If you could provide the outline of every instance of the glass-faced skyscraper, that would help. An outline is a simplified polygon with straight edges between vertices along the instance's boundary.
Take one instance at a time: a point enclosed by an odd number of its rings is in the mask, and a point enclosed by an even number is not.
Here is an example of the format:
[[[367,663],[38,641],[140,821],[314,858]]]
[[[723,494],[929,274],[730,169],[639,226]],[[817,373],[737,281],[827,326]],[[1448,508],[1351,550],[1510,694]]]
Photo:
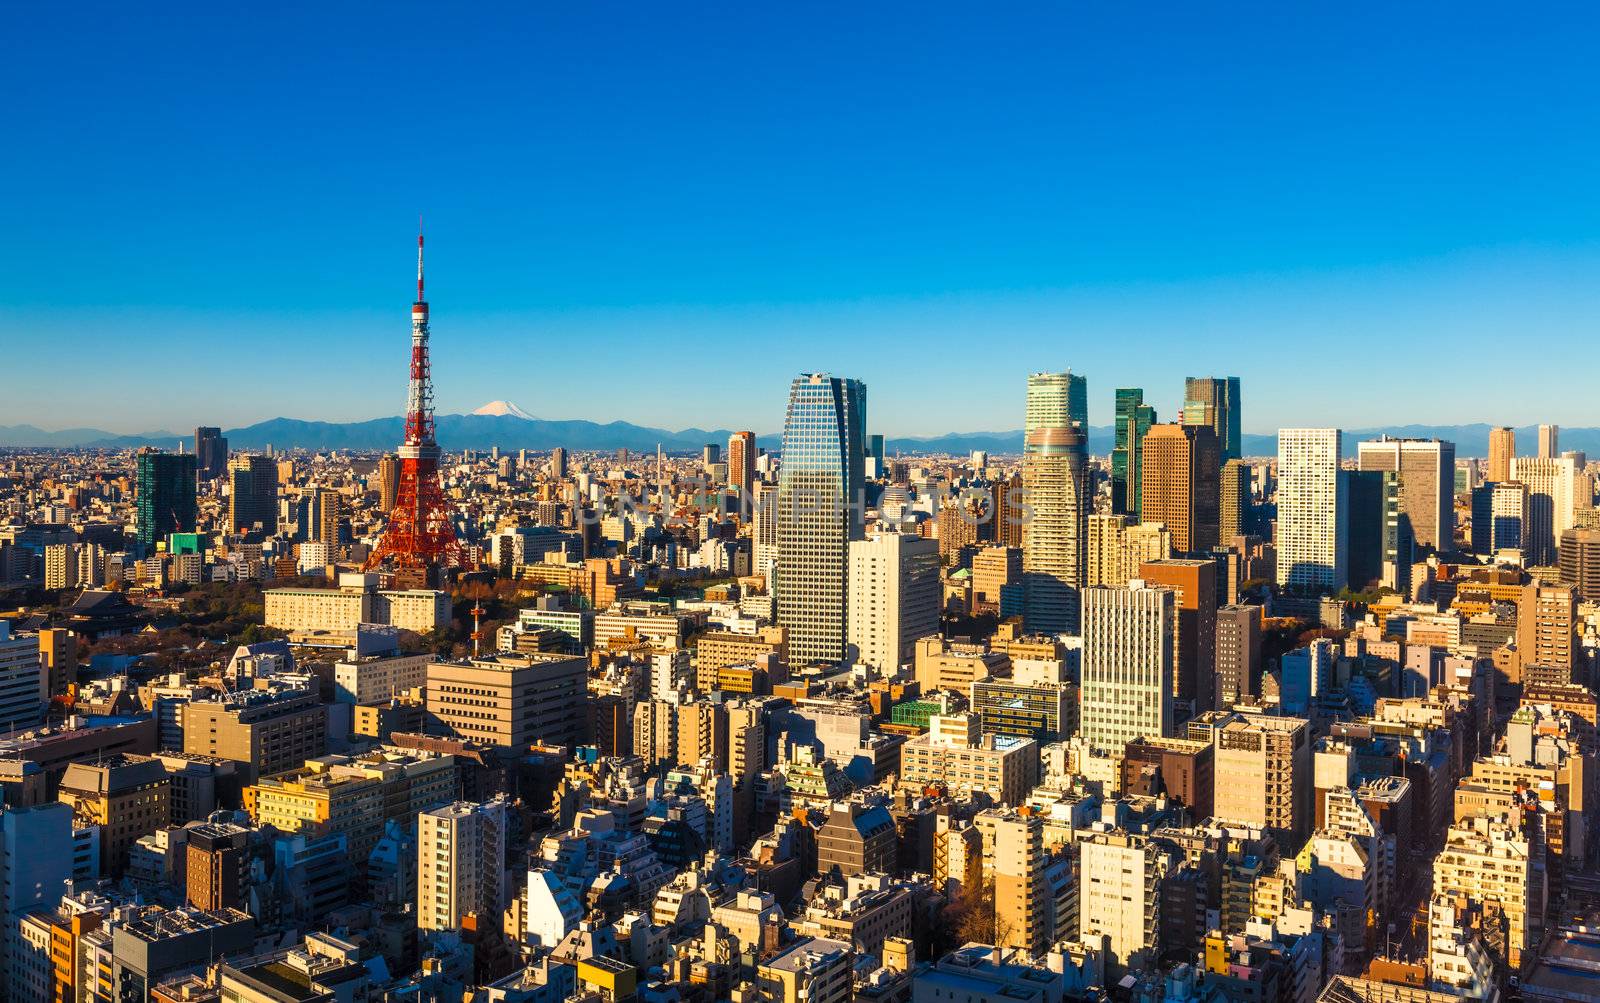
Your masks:
[[[1216,434],[1221,454],[1221,462],[1241,457],[1242,444],[1240,420],[1240,381],[1238,377],[1215,378],[1211,377],[1187,377],[1185,383],[1185,398],[1181,420],[1186,425],[1210,425]]]
[[[196,457],[191,454],[171,454],[148,450],[138,454],[136,468],[136,534],[139,544],[147,553],[153,550],[157,541],[172,533],[194,531],[197,515]]]
[[[1113,513],[1132,515],[1137,519],[1140,515],[1142,500],[1139,451],[1145,436],[1157,418],[1154,408],[1143,403],[1143,388],[1120,388],[1115,391],[1114,442],[1111,458],[1112,474],[1111,502]]]
[[[775,571],[775,592],[779,623],[788,629],[790,658],[798,663],[839,661],[845,656],[848,544],[861,536],[863,512],[866,390],[862,382],[819,374],[802,374],[792,382],[787,411],[777,497],[778,562]]]

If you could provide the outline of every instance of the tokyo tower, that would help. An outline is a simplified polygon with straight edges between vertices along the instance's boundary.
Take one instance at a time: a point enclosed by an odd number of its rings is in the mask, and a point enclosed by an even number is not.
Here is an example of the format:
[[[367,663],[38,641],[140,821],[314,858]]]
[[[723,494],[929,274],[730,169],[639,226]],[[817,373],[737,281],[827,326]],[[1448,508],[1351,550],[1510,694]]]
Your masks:
[[[366,564],[369,569],[387,562],[402,576],[413,581],[432,577],[440,567],[460,563],[460,550],[449,517],[439,478],[438,467],[440,452],[435,436],[429,353],[429,310],[424,294],[423,237],[419,229],[417,265],[417,297],[412,309],[412,346],[404,442],[399,448],[400,469],[395,504],[381,542]]]

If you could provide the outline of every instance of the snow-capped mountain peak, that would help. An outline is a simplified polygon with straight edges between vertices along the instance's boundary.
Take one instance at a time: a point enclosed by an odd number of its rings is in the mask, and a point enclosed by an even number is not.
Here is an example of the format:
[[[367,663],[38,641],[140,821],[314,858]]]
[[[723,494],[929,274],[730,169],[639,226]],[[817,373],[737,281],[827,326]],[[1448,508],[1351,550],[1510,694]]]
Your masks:
[[[503,416],[510,416],[526,420],[535,420],[533,415],[529,414],[514,403],[503,400],[496,400],[485,404],[471,412],[476,415]]]

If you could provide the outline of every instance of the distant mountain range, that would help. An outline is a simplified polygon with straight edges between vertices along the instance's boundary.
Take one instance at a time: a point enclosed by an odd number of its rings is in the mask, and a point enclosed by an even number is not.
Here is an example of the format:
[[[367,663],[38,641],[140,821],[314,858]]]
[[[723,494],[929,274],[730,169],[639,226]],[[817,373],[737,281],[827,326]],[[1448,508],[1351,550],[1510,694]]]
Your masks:
[[[495,401],[470,414],[439,415],[436,435],[443,449],[547,450],[558,446],[573,450],[607,450],[654,451],[658,445],[670,452],[696,451],[709,442],[725,447],[730,431],[692,428],[675,431],[618,421],[607,423],[533,418],[510,402]],[[397,416],[350,423],[338,423],[276,418],[224,432],[232,449],[290,448],[367,451],[390,450],[403,439],[404,418]],[[0,447],[95,448],[124,449],[145,445],[172,448],[181,440],[192,447],[192,430],[182,433],[163,431],[123,436],[90,427],[47,431],[31,425],[0,426]],[[998,454],[1022,452],[1023,432],[1019,431],[952,433],[928,437],[889,438],[885,443],[888,453],[927,454],[964,454],[978,449]],[[1490,424],[1447,425],[1405,425],[1346,430],[1346,453],[1354,453],[1354,442],[1384,434],[1424,438],[1440,438],[1455,442],[1459,457],[1486,456]],[[1600,455],[1600,427],[1561,428],[1560,447]],[[1242,445],[1245,456],[1274,456],[1277,448],[1275,434],[1245,434]],[[1111,426],[1090,427],[1088,445],[1091,454],[1104,455],[1113,447]],[[1519,452],[1529,453],[1538,439],[1535,426],[1516,429]],[[780,434],[758,436],[758,446],[775,451],[782,447]]]

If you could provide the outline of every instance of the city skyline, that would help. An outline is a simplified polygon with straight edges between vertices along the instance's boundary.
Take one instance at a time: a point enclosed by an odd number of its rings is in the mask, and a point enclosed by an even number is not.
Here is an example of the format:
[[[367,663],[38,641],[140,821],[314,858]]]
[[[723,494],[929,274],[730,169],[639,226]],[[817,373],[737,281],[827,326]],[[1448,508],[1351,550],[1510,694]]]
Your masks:
[[[0,257],[0,326],[26,343],[69,346],[99,363],[65,387],[51,377],[54,353],[18,354],[0,422],[141,432],[287,416],[353,420],[397,414],[406,261],[415,214],[425,211],[433,239],[440,413],[510,398],[542,417],[778,431],[782,389],[796,371],[846,371],[873,385],[876,416],[888,435],[1019,428],[1014,388],[1026,372],[1070,368],[1090,376],[1090,424],[1108,424],[1114,386],[1142,386],[1163,415],[1180,402],[1182,378],[1226,369],[1249,386],[1244,429],[1396,422],[1585,425],[1580,368],[1542,365],[1491,377],[1480,366],[1507,338],[1536,339],[1554,357],[1582,350],[1600,315],[1596,204],[1587,191],[1598,83],[1581,69],[1584,32],[1554,13],[1502,32],[1494,8],[1467,4],[1443,23],[1421,11],[1394,12],[1376,34],[1349,16],[1206,15],[1179,9],[1155,20],[1106,10],[978,19],[939,5],[918,7],[915,37],[884,47],[902,23],[888,8],[853,14],[851,33],[829,30],[830,20],[751,10],[704,21],[633,11],[618,23],[581,10],[535,12],[505,24],[465,18],[421,44],[405,21],[285,14],[231,31],[201,17],[165,24],[108,11],[109,32],[83,38],[62,11],[29,9],[18,29],[35,41],[8,66],[18,100],[10,137],[31,155],[0,164],[0,182],[16,192]],[[224,373],[121,409],[115,382],[155,357],[214,360]],[[579,381],[544,380],[539,362],[571,355],[629,394],[624,408],[598,403]],[[292,374],[311,364],[354,380],[265,379],[232,373],[252,345]],[[947,382],[961,393],[965,428],[926,428],[926,401]],[[1400,343],[1431,360],[1425,379],[1369,363]],[[681,388],[708,377],[723,387],[714,409]],[[280,37],[297,38],[297,72],[277,72]],[[1458,390],[1474,385],[1501,391],[1493,407]],[[1301,385],[1314,357],[1320,394]]]

